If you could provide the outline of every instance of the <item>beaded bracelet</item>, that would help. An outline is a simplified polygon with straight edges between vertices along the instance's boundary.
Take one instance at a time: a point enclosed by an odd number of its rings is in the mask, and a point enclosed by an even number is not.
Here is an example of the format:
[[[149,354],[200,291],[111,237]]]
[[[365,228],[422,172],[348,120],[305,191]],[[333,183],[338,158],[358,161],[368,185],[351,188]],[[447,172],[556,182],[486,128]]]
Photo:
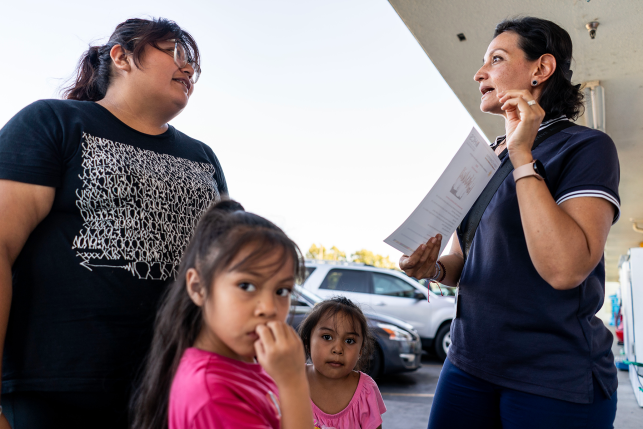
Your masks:
[[[438,262],[440,261],[436,261],[435,266],[435,270],[436,270],[434,275],[426,279],[430,281],[430,282],[437,281],[438,277],[439,279],[442,273],[441,266],[442,265]]]
[[[435,265],[436,271],[436,273],[431,277],[427,279],[431,283],[436,282],[440,290],[442,296],[445,296],[444,295],[440,286],[440,284],[444,279],[446,276],[446,269],[444,265],[438,260]]]

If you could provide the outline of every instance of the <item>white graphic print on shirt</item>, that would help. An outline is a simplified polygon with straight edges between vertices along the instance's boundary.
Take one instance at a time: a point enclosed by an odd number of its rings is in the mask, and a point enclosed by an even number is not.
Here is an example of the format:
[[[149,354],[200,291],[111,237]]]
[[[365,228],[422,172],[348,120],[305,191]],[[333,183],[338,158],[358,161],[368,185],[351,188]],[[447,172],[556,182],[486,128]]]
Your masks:
[[[72,246],[82,260],[81,265],[90,270],[99,267],[120,268],[125,269],[140,279],[164,280],[176,277],[181,256],[201,215],[213,200],[220,200],[217,183],[214,177],[215,168],[212,164],[196,162],[139,148],[83,133],[82,149],[83,157],[82,189],[76,189],[77,204],[84,222],[83,227],[75,237]]]

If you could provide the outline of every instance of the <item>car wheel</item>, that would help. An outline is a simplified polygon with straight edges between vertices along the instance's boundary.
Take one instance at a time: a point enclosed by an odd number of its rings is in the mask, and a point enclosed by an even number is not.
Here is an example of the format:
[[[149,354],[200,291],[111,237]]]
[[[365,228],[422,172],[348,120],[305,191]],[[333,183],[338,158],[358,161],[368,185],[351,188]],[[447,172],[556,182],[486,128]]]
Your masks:
[[[371,378],[375,379],[382,375],[384,364],[383,355],[379,345],[375,344],[373,352],[369,361],[368,367],[366,372]]]
[[[445,324],[439,329],[434,341],[434,350],[437,356],[440,361],[444,361],[446,358],[448,349],[451,343],[450,328],[450,324]]]

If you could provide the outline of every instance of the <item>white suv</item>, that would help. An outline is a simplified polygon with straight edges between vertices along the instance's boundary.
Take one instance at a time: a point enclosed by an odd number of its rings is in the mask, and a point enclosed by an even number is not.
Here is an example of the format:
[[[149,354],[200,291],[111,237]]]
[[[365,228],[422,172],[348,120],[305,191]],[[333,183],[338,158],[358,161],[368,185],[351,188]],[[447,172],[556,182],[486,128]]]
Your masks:
[[[455,300],[453,296],[443,296],[434,293],[426,287],[399,271],[379,268],[358,263],[312,260],[306,260],[307,277],[303,285],[305,289],[309,290],[324,298],[340,295],[344,296],[360,304],[365,311],[379,313],[400,319],[412,325],[421,337],[423,349],[434,350],[439,359],[445,359],[450,342],[450,326],[455,310]]]

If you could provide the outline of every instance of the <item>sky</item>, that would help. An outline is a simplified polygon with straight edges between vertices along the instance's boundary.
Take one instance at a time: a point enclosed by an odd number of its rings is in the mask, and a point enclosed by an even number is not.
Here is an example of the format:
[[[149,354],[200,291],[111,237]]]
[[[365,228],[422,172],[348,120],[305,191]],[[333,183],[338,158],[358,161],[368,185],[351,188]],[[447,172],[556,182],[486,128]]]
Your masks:
[[[382,241],[400,225],[428,192],[474,125],[473,121],[389,3],[384,0],[216,0],[183,2],[130,0],[105,2],[24,0],[0,5],[5,40],[3,65],[0,69],[0,127],[24,106],[42,98],[59,98],[59,89],[73,73],[78,61],[88,46],[105,42],[117,24],[131,17],[165,17],[173,20],[195,37],[202,55],[202,74],[186,109],[170,123],[181,131],[209,145],[218,157],[227,179],[231,197],[242,203],[246,208],[275,222],[306,251],[312,243],[335,246],[349,254],[364,248],[397,260],[401,254]]]

